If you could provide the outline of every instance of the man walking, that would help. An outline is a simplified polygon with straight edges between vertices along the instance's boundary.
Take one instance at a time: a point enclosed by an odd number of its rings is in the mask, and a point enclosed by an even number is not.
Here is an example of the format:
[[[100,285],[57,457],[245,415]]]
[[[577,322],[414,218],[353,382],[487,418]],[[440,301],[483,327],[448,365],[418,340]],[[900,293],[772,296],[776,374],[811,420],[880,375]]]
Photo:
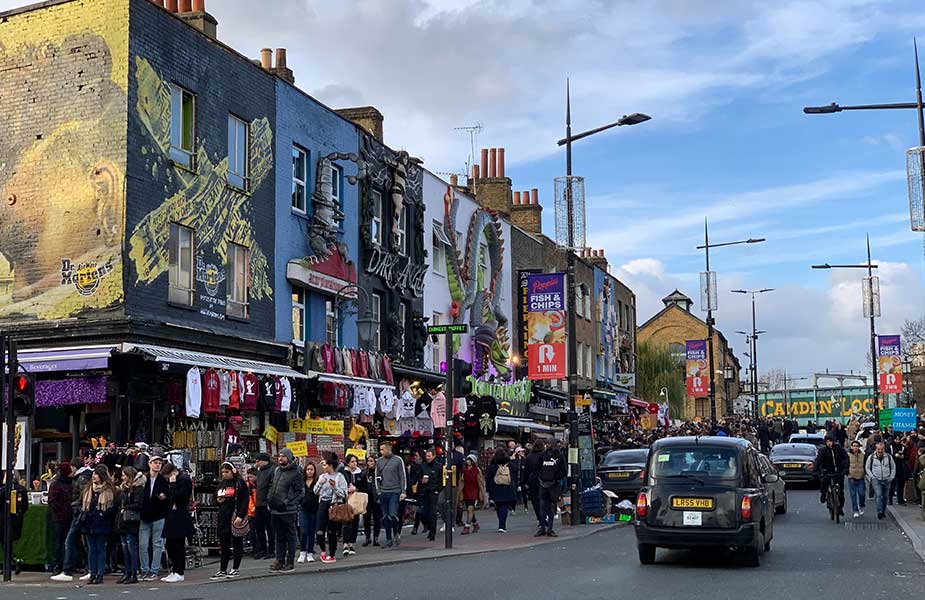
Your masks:
[[[271,516],[271,523],[276,539],[276,560],[271,567],[271,571],[278,572],[294,571],[294,566],[297,535],[296,522],[305,488],[300,470],[295,462],[292,450],[285,448],[279,453],[278,464],[274,471],[267,500]]]
[[[437,525],[437,507],[439,494],[443,486],[442,475],[442,467],[436,460],[436,455],[432,449],[427,449],[425,453],[425,462],[421,465],[422,471],[422,476],[420,485],[423,489],[422,497],[422,521],[427,529],[429,542],[435,540]]]
[[[273,477],[274,467],[269,456],[265,453],[261,453],[256,456],[255,464],[257,469],[256,480],[256,498],[254,524],[255,546],[254,559],[275,558],[275,537],[270,522],[270,512],[267,502],[267,497]]]
[[[152,452],[148,459],[148,480],[145,487],[140,515],[139,534],[139,549],[141,574],[140,581],[156,581],[160,568],[164,545],[162,536],[165,520],[169,506],[169,484],[160,474],[163,463],[163,458],[160,453]]]
[[[856,518],[863,515],[866,503],[866,493],[864,455],[859,441],[855,440],[851,442],[848,454],[848,467],[847,484],[853,511],[853,517]]]
[[[376,462],[375,473],[375,483],[378,489],[380,506],[386,537],[385,547],[389,548],[395,545],[400,545],[402,524],[398,514],[399,503],[405,500],[406,480],[406,473],[404,463],[401,458],[393,454],[390,442],[384,442],[379,446],[380,456]]]
[[[560,488],[562,479],[566,476],[566,464],[562,455],[556,448],[550,448],[543,453],[538,474],[540,510],[540,526],[534,537],[540,537],[544,535],[551,537],[558,537],[554,530],[554,519],[560,496]]]
[[[890,485],[896,474],[895,462],[891,454],[887,453],[883,442],[878,442],[873,453],[867,458],[865,470],[873,488],[878,516],[878,519],[884,519],[889,495]]]

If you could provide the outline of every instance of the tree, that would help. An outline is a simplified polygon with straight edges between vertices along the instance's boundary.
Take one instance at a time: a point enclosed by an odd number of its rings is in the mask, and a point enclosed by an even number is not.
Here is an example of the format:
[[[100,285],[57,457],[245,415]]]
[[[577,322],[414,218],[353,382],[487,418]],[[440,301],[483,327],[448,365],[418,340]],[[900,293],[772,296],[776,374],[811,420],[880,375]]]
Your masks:
[[[681,418],[683,403],[686,393],[683,365],[679,365],[672,357],[667,346],[657,346],[649,342],[643,342],[637,346],[637,371],[636,392],[642,400],[652,403],[659,403],[664,400],[660,393],[663,388],[668,388],[669,413],[672,418]]]

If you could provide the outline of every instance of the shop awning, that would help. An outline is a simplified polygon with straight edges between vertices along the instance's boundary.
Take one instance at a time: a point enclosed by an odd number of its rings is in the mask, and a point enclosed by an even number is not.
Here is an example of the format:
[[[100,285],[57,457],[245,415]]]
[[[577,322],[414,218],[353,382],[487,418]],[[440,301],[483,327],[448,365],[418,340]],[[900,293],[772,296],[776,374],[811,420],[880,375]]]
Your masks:
[[[642,408],[648,408],[649,404],[644,401],[634,397],[630,397],[629,402],[631,405]]]
[[[356,386],[360,385],[375,389],[390,389],[395,387],[392,385],[370,379],[341,375],[334,373],[330,373],[314,371],[309,371],[307,377],[315,378],[316,376],[321,381]],[[304,374],[302,377],[306,377]]]
[[[553,427],[527,419],[513,417],[499,416],[496,419],[496,423],[499,427],[504,426],[514,428],[529,429],[532,431],[540,431],[549,432],[562,430],[564,428]]]
[[[171,348],[152,345],[134,344],[122,344],[121,349],[122,353],[132,353],[141,354],[159,363],[172,363],[211,368],[250,372],[258,374],[266,374],[292,378],[306,378],[306,375],[286,366],[263,362]]]
[[[81,371],[107,369],[109,365],[109,358],[112,352],[118,346],[112,345],[67,347],[20,350],[17,355],[19,362],[23,364],[30,373],[42,373],[68,371]]]
[[[392,368],[396,379],[402,378],[419,380],[431,385],[436,386],[445,383],[446,375],[438,372],[425,369],[398,364],[393,364]]]

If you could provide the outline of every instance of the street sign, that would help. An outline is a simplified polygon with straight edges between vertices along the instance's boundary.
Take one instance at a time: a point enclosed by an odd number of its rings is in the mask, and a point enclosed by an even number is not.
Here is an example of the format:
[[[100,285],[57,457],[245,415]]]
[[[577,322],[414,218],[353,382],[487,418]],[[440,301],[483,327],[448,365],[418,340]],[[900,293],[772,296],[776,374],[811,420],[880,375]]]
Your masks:
[[[468,333],[468,325],[464,323],[460,324],[453,324],[431,325],[427,327],[428,333],[430,335],[455,334],[464,334]]]
[[[902,432],[915,430],[916,424],[916,408],[894,408],[892,411],[892,424],[894,431],[900,431]]]

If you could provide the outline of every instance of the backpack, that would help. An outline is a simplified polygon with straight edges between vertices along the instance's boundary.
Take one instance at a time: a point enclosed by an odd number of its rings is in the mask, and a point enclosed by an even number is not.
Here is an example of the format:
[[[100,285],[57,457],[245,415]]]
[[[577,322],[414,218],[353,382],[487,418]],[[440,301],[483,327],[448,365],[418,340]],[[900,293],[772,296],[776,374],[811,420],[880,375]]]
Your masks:
[[[506,486],[511,485],[512,482],[510,469],[508,464],[503,465],[499,465],[493,479],[495,484],[501,486]]]

